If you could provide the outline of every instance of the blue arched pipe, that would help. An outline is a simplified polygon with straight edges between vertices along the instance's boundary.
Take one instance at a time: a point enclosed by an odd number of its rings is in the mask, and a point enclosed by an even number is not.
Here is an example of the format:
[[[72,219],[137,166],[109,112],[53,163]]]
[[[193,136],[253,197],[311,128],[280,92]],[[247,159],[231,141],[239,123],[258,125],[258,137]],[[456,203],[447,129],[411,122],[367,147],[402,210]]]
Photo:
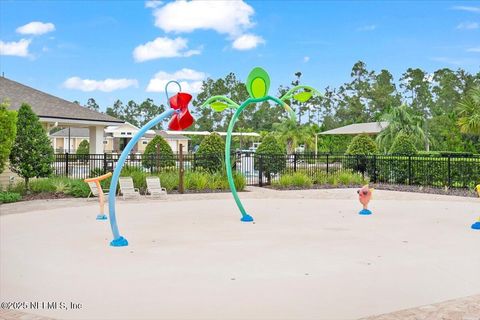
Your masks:
[[[171,116],[176,111],[172,109],[169,109],[153,119],[146,124],[134,135],[125,148],[122,152],[114,171],[112,177],[110,186],[109,197],[109,216],[110,224],[113,235],[113,239],[110,243],[111,246],[119,247],[120,246],[127,246],[128,242],[125,238],[120,235],[116,219],[115,206],[115,199],[117,186],[120,174],[126,160],[130,152],[138,141],[145,133],[147,131],[159,123],[164,119]]]

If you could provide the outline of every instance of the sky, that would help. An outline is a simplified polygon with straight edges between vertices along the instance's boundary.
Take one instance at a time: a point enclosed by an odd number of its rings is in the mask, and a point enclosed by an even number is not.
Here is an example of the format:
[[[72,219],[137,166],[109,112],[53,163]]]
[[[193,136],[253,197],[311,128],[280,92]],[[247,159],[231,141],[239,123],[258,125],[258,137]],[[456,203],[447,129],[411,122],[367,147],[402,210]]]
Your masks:
[[[169,80],[180,80],[183,90],[195,94],[200,90],[201,81],[209,77],[216,79],[233,72],[243,81],[253,67],[260,66],[267,70],[271,79],[271,94],[276,93],[278,85],[289,85],[297,71],[303,72],[302,83],[310,85],[322,91],[327,86],[336,87],[350,80],[350,71],[356,61],[363,60],[369,70],[389,69],[397,80],[408,67],[418,67],[431,73],[440,68],[464,69],[470,72],[480,72],[480,1],[416,1],[351,1],[187,1],[22,1],[0,0],[0,71],[8,78],[68,100],[84,103],[93,96],[103,111],[116,100],[141,102],[150,97],[157,103],[165,103],[164,85]]]

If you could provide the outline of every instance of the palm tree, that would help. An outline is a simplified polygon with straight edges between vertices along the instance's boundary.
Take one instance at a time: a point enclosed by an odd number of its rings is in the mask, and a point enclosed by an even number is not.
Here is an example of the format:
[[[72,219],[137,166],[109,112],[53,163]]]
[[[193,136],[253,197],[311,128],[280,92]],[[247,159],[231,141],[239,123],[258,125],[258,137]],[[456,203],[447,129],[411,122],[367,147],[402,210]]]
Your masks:
[[[459,118],[457,122],[459,126],[462,133],[476,135],[480,135],[480,86],[469,91],[467,95],[457,104],[457,110]]]
[[[381,116],[381,121],[385,121],[389,123],[388,127],[383,130],[376,138],[378,144],[384,152],[388,150],[396,136],[401,133],[410,136],[415,144],[420,142],[428,144],[428,138],[423,129],[423,125],[424,119],[420,116],[414,113],[413,109],[404,103],[401,106],[392,108]]]
[[[298,125],[296,121],[292,119],[288,118],[280,123],[273,124],[273,128],[279,140],[286,144],[287,149],[287,153],[290,154],[294,152],[296,147],[301,143],[305,143],[307,146],[312,144],[313,138],[314,136],[311,132],[310,128],[304,126]]]

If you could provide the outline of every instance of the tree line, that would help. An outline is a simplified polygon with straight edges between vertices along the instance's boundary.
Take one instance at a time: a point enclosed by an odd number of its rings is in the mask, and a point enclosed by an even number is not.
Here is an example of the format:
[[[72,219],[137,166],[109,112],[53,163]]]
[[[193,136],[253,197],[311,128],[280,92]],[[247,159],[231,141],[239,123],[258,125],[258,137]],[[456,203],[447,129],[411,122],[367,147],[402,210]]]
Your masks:
[[[297,123],[286,120],[287,116],[283,108],[276,107],[267,102],[249,106],[248,111],[241,114],[236,125],[238,131],[253,131],[265,134],[272,131],[277,131],[280,137],[288,146],[290,151],[302,143],[311,151],[314,147],[314,134],[349,124],[378,121],[387,121],[394,124],[380,139],[385,148],[392,144],[395,129],[400,128],[411,136],[419,150],[435,150],[480,153],[480,136],[468,130],[462,130],[459,121],[461,114],[460,105],[471,98],[470,93],[480,86],[480,71],[473,74],[461,69],[454,70],[443,68],[430,73],[419,68],[408,68],[396,82],[390,71],[383,69],[379,71],[369,70],[364,62],[358,61],[352,67],[349,81],[336,88],[329,86],[323,90],[323,97],[315,97],[304,103],[287,101],[297,113]],[[248,97],[248,93],[243,82],[233,73],[229,73],[224,78],[204,80],[201,91],[192,102],[196,123],[188,130],[211,131],[226,131],[233,110],[226,110],[220,113],[207,108],[199,108],[212,95],[224,95],[237,102],[244,102]],[[106,113],[140,127],[156,115],[166,110],[164,104],[157,105],[150,98],[141,103],[137,103],[132,100],[125,104],[119,100],[107,109]],[[322,151],[344,151],[352,137],[321,137],[317,147]],[[279,86],[277,95],[281,95],[293,86],[302,83],[302,72],[296,72],[290,84]],[[466,117],[471,122],[474,114],[480,113],[477,103]],[[99,111],[98,105],[90,98],[85,107]]]

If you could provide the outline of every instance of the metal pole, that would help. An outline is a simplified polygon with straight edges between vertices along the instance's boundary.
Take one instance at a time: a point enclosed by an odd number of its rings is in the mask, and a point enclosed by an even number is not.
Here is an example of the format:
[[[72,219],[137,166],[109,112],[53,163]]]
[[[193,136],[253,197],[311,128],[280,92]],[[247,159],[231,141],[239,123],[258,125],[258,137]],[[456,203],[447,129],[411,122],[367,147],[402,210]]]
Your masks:
[[[184,172],[183,153],[183,144],[179,144],[179,193],[182,194],[184,193]]]

